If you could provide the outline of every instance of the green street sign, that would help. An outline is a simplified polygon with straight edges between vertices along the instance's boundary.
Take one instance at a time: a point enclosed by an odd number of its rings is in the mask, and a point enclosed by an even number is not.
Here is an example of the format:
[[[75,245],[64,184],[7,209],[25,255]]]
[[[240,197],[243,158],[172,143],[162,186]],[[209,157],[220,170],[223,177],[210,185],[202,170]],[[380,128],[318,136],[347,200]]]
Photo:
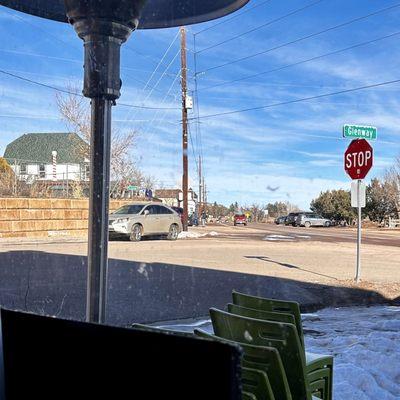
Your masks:
[[[133,191],[138,189],[138,187],[137,186],[129,185],[127,188],[127,190],[132,190]]]
[[[355,139],[360,138],[358,139],[376,140],[377,138],[377,128],[369,126],[349,125],[344,125],[343,128],[343,137],[348,138]]]

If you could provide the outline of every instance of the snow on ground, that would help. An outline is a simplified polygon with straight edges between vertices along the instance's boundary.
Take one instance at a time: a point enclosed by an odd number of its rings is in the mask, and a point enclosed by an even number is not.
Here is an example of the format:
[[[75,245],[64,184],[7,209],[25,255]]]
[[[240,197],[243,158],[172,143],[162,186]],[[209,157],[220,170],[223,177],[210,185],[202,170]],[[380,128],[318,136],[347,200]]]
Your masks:
[[[326,309],[314,314],[303,315],[303,327],[305,331],[305,341],[307,351],[334,355],[334,400],[367,400],[371,399],[390,400],[400,399],[400,307],[389,307],[378,306],[369,308],[361,307],[334,309]]]
[[[205,233],[202,233],[190,231],[183,231],[179,233],[178,238],[179,239],[195,239],[203,237],[212,236],[217,236],[220,234],[217,232],[213,231]]]
[[[267,241],[293,241],[296,239],[310,239],[311,237],[312,236],[306,235],[297,235],[297,234],[292,236],[286,235],[276,235],[272,234],[264,237],[262,240]]]
[[[293,236],[275,235],[268,235],[264,237],[263,240],[270,241],[292,241],[296,238]]]
[[[305,335],[306,350],[313,353],[330,354],[334,355],[334,400],[400,400],[400,307],[380,306],[369,307],[329,308],[310,314],[303,314],[303,327]],[[166,325],[161,328],[191,332],[195,328],[200,328],[212,332],[211,320],[205,320],[184,324]]]

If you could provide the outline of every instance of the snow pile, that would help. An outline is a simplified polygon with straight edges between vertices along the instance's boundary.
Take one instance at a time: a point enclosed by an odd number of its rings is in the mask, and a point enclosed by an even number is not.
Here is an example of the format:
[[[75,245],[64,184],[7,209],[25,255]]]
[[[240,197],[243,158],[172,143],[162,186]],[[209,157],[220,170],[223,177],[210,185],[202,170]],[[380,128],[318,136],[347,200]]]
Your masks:
[[[306,347],[307,351],[314,353],[334,355],[334,393],[333,400],[396,400],[400,399],[400,307],[381,306],[367,307],[353,307],[337,309],[325,309],[313,314],[306,314],[302,315]],[[173,325],[164,325],[163,329],[192,332],[195,326],[212,333],[211,321],[203,320],[185,324]]]
[[[178,238],[179,239],[195,239],[208,236],[217,236],[220,234],[217,232],[213,231],[205,233],[202,233],[190,231],[183,231],[179,233]]]
[[[186,239],[190,238],[191,239],[198,238],[204,236],[204,234],[196,233],[198,232],[187,231],[183,231],[179,233],[178,238],[179,239]]]
[[[379,307],[365,308],[360,307],[337,309],[326,309],[315,314],[303,316],[303,326],[305,333],[306,350],[312,353],[334,354],[334,400],[361,400],[378,399],[391,400],[400,399],[400,307]]]

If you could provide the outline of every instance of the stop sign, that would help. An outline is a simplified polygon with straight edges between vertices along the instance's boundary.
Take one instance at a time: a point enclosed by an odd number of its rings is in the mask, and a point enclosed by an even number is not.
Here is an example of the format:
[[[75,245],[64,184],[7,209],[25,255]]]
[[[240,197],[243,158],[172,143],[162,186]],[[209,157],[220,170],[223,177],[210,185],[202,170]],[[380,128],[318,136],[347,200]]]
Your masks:
[[[360,179],[364,179],[373,165],[373,149],[368,142],[364,139],[359,139],[357,140],[353,140],[348,147],[344,155],[344,168],[346,172],[353,180]]]

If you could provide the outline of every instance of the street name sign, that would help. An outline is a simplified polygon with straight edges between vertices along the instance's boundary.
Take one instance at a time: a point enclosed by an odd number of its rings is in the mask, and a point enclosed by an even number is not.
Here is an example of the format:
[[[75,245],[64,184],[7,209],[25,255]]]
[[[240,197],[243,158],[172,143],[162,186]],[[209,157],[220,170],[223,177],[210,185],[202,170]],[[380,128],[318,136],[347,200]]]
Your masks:
[[[356,138],[372,140],[376,140],[377,138],[377,127],[354,125],[347,124],[343,126],[343,137],[348,138],[356,139]]]
[[[357,180],[355,180],[351,182],[351,206],[356,208],[361,207],[361,208],[365,208],[366,204],[366,186],[364,182],[360,182]]]
[[[351,179],[356,180],[364,179],[372,167],[373,163],[373,150],[369,143],[364,139],[357,139],[352,141],[345,152],[344,157],[344,169]]]

